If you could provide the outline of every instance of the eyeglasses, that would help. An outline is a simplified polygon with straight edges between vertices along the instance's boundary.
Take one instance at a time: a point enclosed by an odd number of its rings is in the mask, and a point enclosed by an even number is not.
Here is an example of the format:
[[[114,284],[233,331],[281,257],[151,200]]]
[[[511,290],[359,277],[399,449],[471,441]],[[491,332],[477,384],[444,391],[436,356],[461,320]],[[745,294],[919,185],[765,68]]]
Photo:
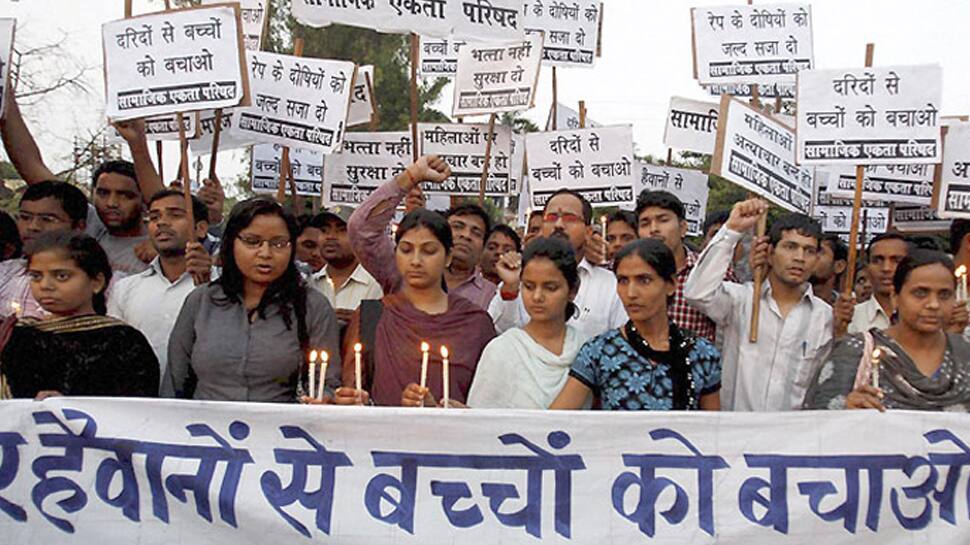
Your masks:
[[[54,225],[62,223],[68,223],[69,221],[52,214],[34,214],[22,211],[17,214],[18,221],[28,224],[32,223],[35,219],[41,221],[39,222],[45,225]]]
[[[268,240],[265,240],[258,237],[244,236],[239,236],[238,239],[245,246],[250,249],[255,250],[261,248],[264,242],[268,244],[271,250],[276,251],[283,251],[287,249],[291,246],[291,240],[284,238],[276,238]]]
[[[573,213],[548,213],[543,216],[543,221],[546,223],[557,223],[560,219],[565,223],[575,223],[583,221],[583,217]]]

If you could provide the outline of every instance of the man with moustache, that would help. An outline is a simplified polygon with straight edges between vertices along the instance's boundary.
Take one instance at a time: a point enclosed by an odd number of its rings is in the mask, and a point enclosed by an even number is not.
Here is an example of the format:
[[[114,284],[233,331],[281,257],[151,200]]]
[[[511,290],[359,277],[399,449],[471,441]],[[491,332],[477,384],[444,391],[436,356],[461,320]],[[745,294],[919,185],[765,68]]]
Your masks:
[[[484,249],[486,236],[491,230],[491,220],[485,210],[474,204],[465,204],[451,209],[445,214],[451,229],[454,242],[451,265],[445,270],[445,278],[449,292],[465,297],[486,311],[497,290],[496,285],[484,277],[479,266]]]
[[[849,335],[868,331],[873,328],[884,329],[891,325],[891,318],[895,310],[893,300],[894,289],[893,280],[898,263],[908,254],[909,244],[905,236],[895,233],[887,233],[876,236],[869,244],[867,251],[867,263],[866,267],[873,289],[873,295],[867,301],[854,306],[854,310],[850,315],[846,312],[836,313],[844,317],[852,316],[846,328]],[[852,306],[854,302],[847,300],[836,304]]]
[[[369,274],[359,261],[353,251],[347,229],[347,224],[354,210],[349,207],[338,206],[318,214],[321,235],[319,241],[321,254],[326,264],[321,270],[312,277],[312,285],[322,292],[335,310],[342,325],[349,323],[352,314],[360,305],[363,300],[380,300],[383,296],[383,290],[375,278]]]

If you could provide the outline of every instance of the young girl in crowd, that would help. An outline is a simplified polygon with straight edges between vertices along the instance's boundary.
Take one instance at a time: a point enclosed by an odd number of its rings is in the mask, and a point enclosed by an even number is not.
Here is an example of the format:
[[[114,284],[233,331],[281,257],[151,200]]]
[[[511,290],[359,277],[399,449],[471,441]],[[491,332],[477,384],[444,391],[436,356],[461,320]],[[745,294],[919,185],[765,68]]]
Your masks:
[[[219,279],[196,289],[187,297],[170,337],[168,372],[162,395],[208,400],[276,402],[294,402],[297,398],[300,379],[304,374],[307,355],[311,349],[327,351],[331,358],[326,383],[331,390],[339,384],[340,364],[337,317],[323,294],[306,286],[295,265],[294,250],[299,231],[295,218],[274,200],[254,198],[236,204],[228,219],[221,249],[223,268]]]
[[[483,353],[466,403],[472,408],[502,408],[547,409],[565,385],[571,366],[586,338],[577,330],[565,323],[577,310],[572,301],[580,287],[576,256],[569,242],[560,238],[538,238],[528,245],[522,258],[521,287],[524,305],[531,319],[523,328],[513,328],[490,342]]]
[[[154,397],[158,395],[159,379],[159,364],[149,343],[139,331],[115,319],[105,316],[106,304],[105,292],[112,274],[107,256],[99,244],[90,236],[63,231],[47,233],[33,241],[27,249],[27,271],[33,296],[50,316],[46,320],[23,319],[16,324],[0,358],[0,367],[13,397],[42,399],[52,396],[89,396]]]
[[[970,411],[970,343],[961,335],[944,333],[945,322],[956,304],[954,264],[944,253],[916,248],[898,264],[893,279],[898,319],[895,324],[884,330],[873,329],[863,334],[849,336],[837,343],[827,361],[819,370],[806,396],[805,409],[896,409],[938,411],[943,410]]]
[[[676,269],[674,256],[663,242],[651,239],[641,239],[627,245],[616,254],[613,267],[617,280],[617,290],[630,320],[623,328],[609,331],[590,340],[581,349],[571,369],[569,378],[563,390],[551,405],[551,409],[578,409],[589,403],[593,395],[599,397],[603,410],[719,410],[720,369],[720,355],[710,342],[676,326],[667,316],[667,300],[674,294]]]

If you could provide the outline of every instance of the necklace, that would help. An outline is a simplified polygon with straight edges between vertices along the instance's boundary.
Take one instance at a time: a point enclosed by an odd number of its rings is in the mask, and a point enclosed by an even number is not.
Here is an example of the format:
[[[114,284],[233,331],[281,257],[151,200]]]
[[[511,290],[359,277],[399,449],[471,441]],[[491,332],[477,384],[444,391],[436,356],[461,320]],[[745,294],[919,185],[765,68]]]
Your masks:
[[[690,342],[672,322],[669,326],[669,350],[671,363],[670,370],[673,392],[673,410],[699,410],[694,375],[689,357],[689,351]],[[628,339],[636,351],[645,359],[654,360],[660,359],[656,356],[661,352],[651,347],[641,335],[632,320],[627,323],[626,330]],[[673,365],[674,361],[684,363],[681,365]]]

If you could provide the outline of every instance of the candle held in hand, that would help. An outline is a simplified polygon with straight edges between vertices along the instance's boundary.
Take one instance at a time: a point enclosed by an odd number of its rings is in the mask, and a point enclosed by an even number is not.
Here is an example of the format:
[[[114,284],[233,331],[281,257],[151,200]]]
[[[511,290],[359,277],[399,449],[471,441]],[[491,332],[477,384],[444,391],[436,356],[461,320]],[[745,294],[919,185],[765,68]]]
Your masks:
[[[355,387],[359,397],[362,389],[362,377],[361,356],[362,346],[359,342],[354,345],[355,359]]]
[[[317,350],[311,350],[309,357],[309,391],[305,394],[309,397],[313,397],[316,391],[315,384],[315,375],[317,355]],[[321,383],[323,379],[321,376]]]
[[[443,394],[443,404],[444,408],[449,408],[450,390],[449,361],[449,353],[447,347],[441,346],[442,366]]]
[[[322,401],[323,399],[325,387],[325,382],[328,368],[329,358],[329,354],[325,351],[320,351],[321,366],[321,370],[320,374],[317,394],[316,396],[317,400]]]
[[[422,342],[420,347],[422,352],[422,359],[420,375],[420,385],[422,389],[426,388],[427,384],[427,374],[429,357],[430,345],[426,342]],[[422,401],[422,407],[423,405],[423,399]]]
[[[880,362],[881,354],[882,354],[881,350],[877,348],[873,352],[871,358],[871,363],[872,367],[871,376],[872,387],[878,389],[879,387]]]

